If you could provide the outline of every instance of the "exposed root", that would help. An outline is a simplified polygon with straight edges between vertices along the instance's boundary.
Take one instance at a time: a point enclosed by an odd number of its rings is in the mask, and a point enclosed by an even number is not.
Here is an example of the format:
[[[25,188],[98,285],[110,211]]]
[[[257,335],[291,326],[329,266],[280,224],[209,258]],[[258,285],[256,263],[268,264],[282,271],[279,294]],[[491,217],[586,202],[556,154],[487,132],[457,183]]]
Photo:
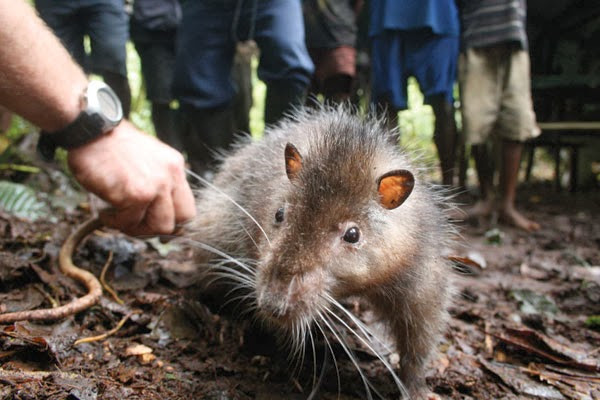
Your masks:
[[[50,321],[64,318],[82,311],[96,304],[99,300],[102,294],[102,288],[96,277],[91,273],[81,269],[74,265],[72,261],[72,254],[79,243],[89,234],[102,226],[101,222],[96,217],[87,221],[76,229],[67,239],[61,248],[59,255],[59,263],[62,273],[81,283],[87,288],[88,292],[85,296],[74,299],[69,303],[59,307],[46,309],[31,310],[0,314],[0,324],[6,324],[24,320],[33,321]]]
[[[59,304],[57,300],[53,298],[50,294],[45,291],[42,284],[36,284],[32,287],[36,290],[50,303],[52,308],[55,308],[59,306]]]
[[[129,313],[121,319],[119,323],[112,329],[100,335],[89,337],[79,339],[74,342],[74,345],[85,343],[89,343],[98,341],[103,340],[112,335],[122,328],[126,321],[134,314],[139,313],[138,311],[134,311]]]
[[[113,252],[110,250],[108,258],[102,270],[100,277],[100,282],[102,286],[113,298],[118,304],[123,305],[125,304],[123,300],[119,297],[114,289],[106,282],[105,277],[108,268],[112,262],[113,256]]]

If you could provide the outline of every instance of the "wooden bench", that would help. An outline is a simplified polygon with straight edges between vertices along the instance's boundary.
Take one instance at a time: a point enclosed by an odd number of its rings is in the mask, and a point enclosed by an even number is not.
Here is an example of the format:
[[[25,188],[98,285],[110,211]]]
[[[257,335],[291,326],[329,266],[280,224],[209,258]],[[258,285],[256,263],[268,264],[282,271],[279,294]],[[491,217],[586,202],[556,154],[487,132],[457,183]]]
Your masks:
[[[541,146],[549,148],[553,155],[555,164],[554,173],[555,186],[557,190],[561,190],[560,176],[560,152],[561,148],[567,148],[569,151],[569,168],[570,172],[569,185],[569,191],[574,192],[577,188],[577,180],[579,153],[579,149],[585,144],[583,140],[587,137],[595,137],[600,139],[600,121],[581,122],[577,121],[561,121],[557,122],[541,122],[537,124],[541,130],[541,134],[537,137],[527,142],[528,150],[528,156],[526,174],[526,180],[529,180],[532,168],[535,148]]]

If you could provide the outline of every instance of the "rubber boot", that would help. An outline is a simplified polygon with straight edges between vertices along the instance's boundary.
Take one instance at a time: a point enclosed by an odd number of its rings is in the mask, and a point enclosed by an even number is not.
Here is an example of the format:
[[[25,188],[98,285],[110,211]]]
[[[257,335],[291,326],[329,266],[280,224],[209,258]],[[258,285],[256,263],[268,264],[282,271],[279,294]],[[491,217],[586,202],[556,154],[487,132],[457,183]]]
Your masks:
[[[285,80],[283,81],[272,81],[267,84],[267,93],[265,103],[265,125],[269,124],[273,124],[283,117],[286,112],[290,112],[296,107],[301,106],[305,101],[307,89],[307,84],[292,80]]]
[[[214,168],[216,161],[216,155],[218,151],[228,149],[233,140],[234,134],[234,126],[233,109],[228,106],[223,108],[211,109],[199,109],[184,106],[180,109],[182,126],[181,135],[183,150],[187,155],[188,161],[192,170],[196,173],[202,175]]]
[[[175,125],[175,111],[170,108],[169,104],[157,103],[152,103],[152,120],[158,137],[162,141],[180,151],[183,151],[183,146]]]

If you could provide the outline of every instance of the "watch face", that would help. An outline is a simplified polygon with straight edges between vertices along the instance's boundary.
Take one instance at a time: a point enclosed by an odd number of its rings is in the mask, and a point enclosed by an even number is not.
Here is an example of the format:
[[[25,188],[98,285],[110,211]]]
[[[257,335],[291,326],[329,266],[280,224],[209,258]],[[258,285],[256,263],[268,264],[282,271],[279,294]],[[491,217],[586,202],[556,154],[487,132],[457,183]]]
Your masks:
[[[112,121],[116,121],[120,120],[121,116],[121,106],[117,97],[112,93],[108,91],[111,89],[101,88],[97,94],[99,105],[105,117]]]

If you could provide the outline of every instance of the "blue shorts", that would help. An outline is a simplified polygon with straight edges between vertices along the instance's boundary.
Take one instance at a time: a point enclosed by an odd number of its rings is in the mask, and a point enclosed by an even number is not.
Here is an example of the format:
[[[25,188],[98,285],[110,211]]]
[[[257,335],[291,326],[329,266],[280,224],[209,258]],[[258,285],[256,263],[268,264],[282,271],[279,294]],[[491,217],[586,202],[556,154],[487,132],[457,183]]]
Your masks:
[[[41,17],[51,28],[76,61],[88,72],[93,72],[101,75],[105,72],[117,73],[123,76],[127,76],[126,60],[126,50],[125,46],[129,36],[128,23],[128,17],[125,11],[123,0],[36,0],[36,7]],[[91,48],[91,55],[87,56],[84,49],[83,40],[85,35],[90,36]]]
[[[385,103],[399,110],[407,108],[407,81],[409,76],[414,76],[418,82],[421,90],[425,97],[425,103],[429,104],[433,96],[443,95],[449,103],[453,101],[453,89],[457,71],[457,61],[459,50],[459,38],[452,36],[440,36],[427,31],[412,32],[387,30],[372,38],[372,103]]]
[[[266,83],[288,81],[296,82],[308,86],[314,68],[304,42],[304,27],[300,0],[262,0],[256,2],[256,12],[252,11],[252,1],[244,1],[238,15],[236,11],[239,0],[195,0],[182,3],[183,19],[179,29],[173,88],[174,94],[181,104],[203,109],[220,107],[229,104],[236,92],[231,77],[234,54],[237,40],[255,39],[260,51],[258,77]]]

